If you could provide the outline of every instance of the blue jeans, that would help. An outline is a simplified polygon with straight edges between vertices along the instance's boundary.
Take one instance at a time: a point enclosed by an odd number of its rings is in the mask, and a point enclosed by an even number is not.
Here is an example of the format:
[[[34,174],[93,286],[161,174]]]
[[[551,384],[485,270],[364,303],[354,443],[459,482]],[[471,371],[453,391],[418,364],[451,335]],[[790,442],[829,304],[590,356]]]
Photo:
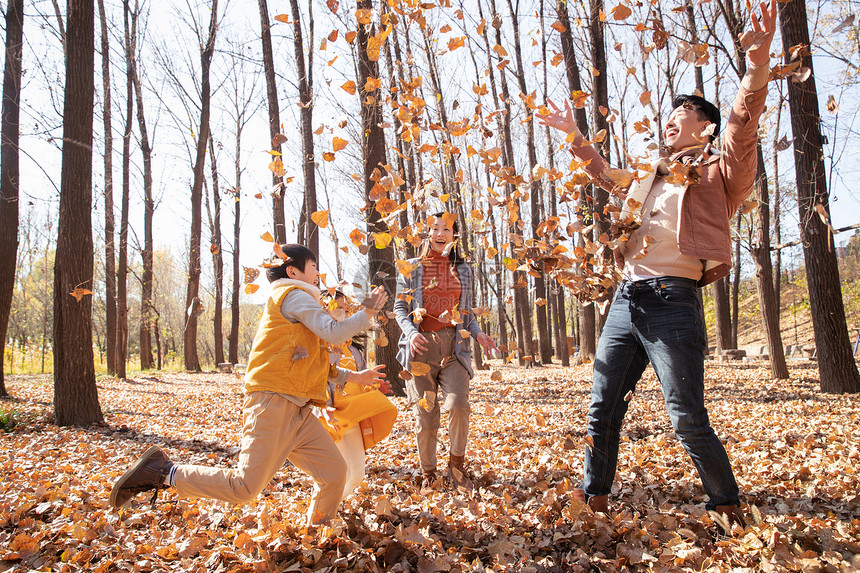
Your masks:
[[[694,280],[676,277],[662,277],[634,282],[624,281],[619,287],[609,311],[598,345],[594,364],[591,403],[588,414],[588,435],[592,441],[585,454],[583,489],[588,497],[610,494],[616,470],[621,426],[628,407],[625,395],[633,391],[649,361],[657,374],[674,431],[695,465],[709,499],[707,509],[739,503],[739,492],[726,451],[711,427],[704,401],[704,360],[707,349],[706,332]]]

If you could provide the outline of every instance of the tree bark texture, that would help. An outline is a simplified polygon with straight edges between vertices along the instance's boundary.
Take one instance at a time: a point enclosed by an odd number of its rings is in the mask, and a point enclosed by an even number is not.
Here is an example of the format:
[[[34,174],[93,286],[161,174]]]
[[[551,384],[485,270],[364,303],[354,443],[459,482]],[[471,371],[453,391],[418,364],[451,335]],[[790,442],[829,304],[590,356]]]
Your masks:
[[[54,394],[55,422],[59,425],[86,425],[103,421],[95,380],[92,334],[92,297],[76,289],[92,290],[94,254],[92,232],[92,162],[94,83],[94,0],[69,0],[67,7],[67,41],[63,123],[63,138],[57,248],[54,269]],[[72,296],[73,292],[83,296]]]
[[[759,203],[756,213],[755,233],[756,237],[752,250],[756,271],[755,276],[761,314],[767,342],[772,378],[777,379],[785,379],[789,377],[779,325],[779,310],[776,304],[773,288],[773,273],[770,255],[770,221],[768,187],[761,145],[757,145],[758,163],[758,170],[755,187],[757,199]]]
[[[268,11],[267,0],[258,0],[261,22],[261,36],[264,72],[266,82],[270,135],[273,145],[271,150],[281,153],[281,144],[274,145],[280,132],[279,107],[270,28],[271,24]],[[285,190],[282,178],[273,172],[272,179],[272,195],[274,234],[275,242],[281,244],[286,243],[286,231],[284,201],[283,199]]]
[[[811,312],[819,367],[821,391],[860,393],[860,374],[854,361],[846,322],[836,255],[833,246],[833,238],[819,213],[829,216],[829,194],[827,190],[817,92],[811,55],[802,55],[802,64],[813,72],[805,82],[788,81],[788,96],[791,119],[798,197],[798,206]],[[779,4],[780,22],[784,51],[789,59],[789,48],[799,44],[810,45],[805,0],[793,0],[785,4]]]
[[[569,90],[573,92],[582,90],[580,73],[574,47],[569,16],[567,9],[567,0],[557,0],[556,11],[559,19],[564,29],[560,34],[561,44]],[[580,319],[577,334],[579,349],[580,359],[593,360],[596,350],[596,334],[595,305],[579,303],[577,309]],[[589,133],[587,115],[585,109],[574,107],[574,118],[578,128],[583,135],[587,137]]]
[[[184,361],[186,370],[200,371],[201,367],[197,350],[197,334],[198,320],[202,307],[199,296],[201,265],[202,202],[204,171],[209,134],[210,100],[210,70],[217,29],[218,0],[213,0],[207,41],[201,52],[201,112],[191,193],[191,225],[189,251],[189,274],[186,293],[186,325],[184,335]]]
[[[303,213],[302,217],[303,227],[299,233],[300,241],[319,257],[319,227],[311,220],[311,214],[317,210],[317,198],[315,178],[315,159],[313,135],[313,53],[313,15],[309,11],[307,19],[310,31],[308,62],[305,62],[302,28],[302,20],[298,5],[298,0],[290,0],[293,18],[293,40],[298,82],[300,113],[300,131],[302,139],[302,154],[301,163],[304,180]]]
[[[15,279],[18,244],[19,214],[19,186],[20,182],[19,159],[19,129],[23,44],[23,0],[10,0],[7,4],[5,26],[6,30],[5,60],[2,93],[2,119],[0,123],[0,396],[7,396],[4,377],[5,347]]]
[[[139,328],[139,349],[141,370],[150,369],[154,366],[152,354],[152,331],[154,326],[153,284],[154,270],[153,266],[154,254],[153,224],[155,205],[153,196],[152,151],[145,116],[142,87],[138,73],[137,58],[133,57],[131,65],[131,75],[135,93],[138,126],[141,152],[143,161],[144,221],[144,247],[141,254],[143,267],[142,272],[140,321]],[[135,11],[135,20],[137,12],[137,5]]]
[[[116,377],[125,380],[127,372],[128,311],[127,288],[128,264],[128,240],[131,162],[131,141],[132,135],[134,95],[134,72],[136,45],[137,17],[137,5],[132,12],[128,0],[123,0],[123,9],[126,67],[126,110],[123,137],[122,166],[122,190],[120,202],[120,224],[117,269],[117,288]]]
[[[376,34],[375,25],[358,25],[358,94],[361,102],[362,146],[364,161],[364,188],[367,205],[367,226],[370,243],[368,254],[370,285],[383,285],[390,298],[384,311],[391,311],[396,291],[396,270],[394,264],[393,243],[382,249],[377,249],[372,238],[374,233],[387,233],[389,229],[370,197],[376,181],[384,171],[385,158],[385,135],[382,127],[383,117],[381,103],[377,93],[364,91],[367,79],[379,77],[378,61],[368,52],[368,40]],[[387,342],[383,345],[376,344],[376,364],[385,364],[385,371],[396,395],[405,395],[403,381],[395,374],[401,370],[396,358],[397,343],[400,333],[395,320],[387,320],[381,329]],[[373,0],[358,0],[357,8],[373,11]]]
[[[208,145],[212,183],[213,214],[210,220],[210,231],[211,237],[210,250],[213,260],[215,287],[215,294],[213,320],[214,342],[214,355],[216,365],[224,362],[223,327],[223,282],[224,268],[222,246],[221,223],[221,201],[217,162],[214,140],[210,129]]]
[[[117,319],[116,296],[116,272],[115,227],[112,160],[113,149],[110,70],[109,33],[106,18],[104,0],[98,0],[101,36],[101,55],[103,86],[103,118],[105,145],[104,156],[104,193],[105,227],[105,306],[107,372],[111,375],[116,375],[116,329]]]
[[[549,365],[552,361],[551,333],[547,314],[547,305],[537,305],[536,310],[537,330],[541,363]],[[515,59],[517,68],[516,75],[522,98],[526,98],[529,92],[526,84],[521,49],[518,17],[511,0],[507,0],[510,13],[513,30]],[[543,193],[541,180],[530,177],[530,213],[532,236],[533,240],[538,242],[537,230],[541,222],[541,218],[539,214],[540,202]],[[526,116],[527,154],[530,172],[533,173],[538,164],[535,143],[533,113],[529,106],[525,106]],[[546,300],[547,294],[545,273],[542,268],[534,278],[534,286],[537,297]]]

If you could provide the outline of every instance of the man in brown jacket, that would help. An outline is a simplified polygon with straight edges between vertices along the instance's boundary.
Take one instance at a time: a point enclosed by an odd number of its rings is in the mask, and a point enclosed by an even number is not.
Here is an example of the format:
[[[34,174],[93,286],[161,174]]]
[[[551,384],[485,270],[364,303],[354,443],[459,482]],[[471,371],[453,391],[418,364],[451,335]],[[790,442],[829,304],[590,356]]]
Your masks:
[[[728,274],[731,265],[729,219],[752,190],[756,171],[757,130],[767,94],[771,43],[775,28],[776,0],[761,3],[761,18],[751,14],[752,29],[741,38],[747,49],[748,68],[728,118],[720,153],[710,146],[721,125],[717,108],[699,96],[678,96],[662,133],[666,155],[652,165],[651,170],[629,188],[620,217],[633,231],[615,253],[625,279],[619,284],[597,347],[588,422],[589,445],[585,453],[583,485],[577,494],[596,511],[606,511],[617,465],[620,431],[628,406],[626,396],[633,390],[650,361],[659,379],[673,428],[697,469],[709,498],[706,507],[730,517],[741,518],[739,491],[726,451],[710,425],[704,401],[704,361],[708,342],[696,289]],[[575,125],[568,103],[563,111],[550,102],[554,112],[537,118],[544,124],[567,132],[573,154],[582,162],[590,160],[586,169],[597,184],[611,189],[613,185],[606,175],[609,165],[585,140]]]

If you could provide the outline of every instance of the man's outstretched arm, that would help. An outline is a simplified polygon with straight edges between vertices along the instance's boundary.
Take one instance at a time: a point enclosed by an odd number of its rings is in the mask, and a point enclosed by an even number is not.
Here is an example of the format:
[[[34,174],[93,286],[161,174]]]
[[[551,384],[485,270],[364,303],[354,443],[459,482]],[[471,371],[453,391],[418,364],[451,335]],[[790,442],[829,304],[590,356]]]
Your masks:
[[[747,70],[741,82],[741,86],[733,104],[728,120],[723,140],[721,162],[731,213],[751,193],[755,179],[757,166],[757,136],[760,118],[764,110],[770,69],[770,48],[776,26],[776,0],[769,0],[760,4],[761,19],[753,12],[750,17],[751,28],[741,36],[741,44],[747,48]]]

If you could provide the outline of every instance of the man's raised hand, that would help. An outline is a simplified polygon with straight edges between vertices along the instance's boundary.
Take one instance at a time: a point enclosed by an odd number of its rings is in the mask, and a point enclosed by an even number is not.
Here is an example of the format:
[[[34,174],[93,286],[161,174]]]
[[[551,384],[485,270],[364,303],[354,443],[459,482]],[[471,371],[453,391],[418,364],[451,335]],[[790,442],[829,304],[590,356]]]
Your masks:
[[[760,3],[761,17],[752,10],[750,15],[751,29],[744,32],[740,39],[741,45],[747,52],[747,58],[750,64],[755,67],[770,66],[770,48],[776,28],[777,9],[775,0],[768,0]]]

